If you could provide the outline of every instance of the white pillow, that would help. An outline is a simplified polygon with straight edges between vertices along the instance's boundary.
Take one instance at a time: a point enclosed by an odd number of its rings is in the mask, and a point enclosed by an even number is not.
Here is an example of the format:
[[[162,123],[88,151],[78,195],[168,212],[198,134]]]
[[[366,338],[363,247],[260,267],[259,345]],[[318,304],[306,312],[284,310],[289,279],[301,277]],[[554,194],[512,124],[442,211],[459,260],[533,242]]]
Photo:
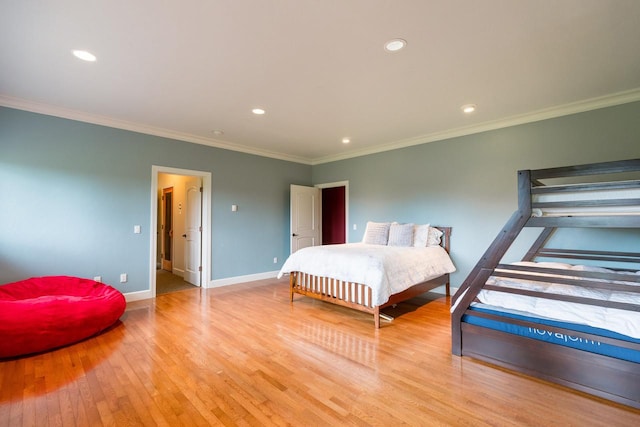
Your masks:
[[[387,245],[388,240],[389,236],[390,223],[380,223],[368,221],[367,224],[363,239],[363,243],[368,244],[383,245]]]
[[[408,224],[404,224],[392,223],[389,230],[388,246],[412,246],[413,242],[413,234],[414,224],[410,223]]]
[[[414,225],[413,236],[413,247],[423,247],[427,246],[428,235],[430,226],[428,223],[423,225]]]
[[[441,237],[444,233],[438,229],[433,227],[429,227],[427,242],[426,246],[439,246],[441,243]]]

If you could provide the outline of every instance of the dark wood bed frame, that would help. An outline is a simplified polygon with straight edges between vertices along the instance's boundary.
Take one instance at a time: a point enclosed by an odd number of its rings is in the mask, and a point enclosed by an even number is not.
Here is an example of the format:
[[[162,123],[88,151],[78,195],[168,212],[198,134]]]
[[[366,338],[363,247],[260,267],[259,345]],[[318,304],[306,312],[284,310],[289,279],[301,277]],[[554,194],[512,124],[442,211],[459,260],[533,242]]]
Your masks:
[[[290,273],[290,299],[293,303],[294,293],[361,311],[373,314],[375,327],[380,329],[380,310],[417,296],[436,288],[445,285],[446,295],[450,296],[450,275],[446,274],[425,282],[417,284],[399,293],[391,295],[387,302],[379,306],[372,306],[371,301],[372,293],[371,288],[363,284],[348,282],[331,278],[319,277],[304,273],[295,271]],[[450,254],[450,247],[451,227],[434,227],[443,232],[441,239],[441,246]],[[364,301],[369,303],[360,303]]]
[[[463,316],[478,316],[628,348],[640,350],[640,344],[552,327],[531,321],[524,321],[468,310],[481,289],[493,290],[640,312],[640,305],[629,303],[611,302],[585,298],[494,287],[485,284],[490,275],[544,281],[540,276],[531,277],[532,273],[548,273],[559,274],[559,270],[499,264],[501,260],[524,226],[543,228],[540,235],[523,258],[526,262],[541,258],[571,261],[585,260],[605,266],[612,262],[631,267],[614,268],[618,274],[640,269],[640,252],[618,252],[612,251],[553,249],[545,246],[556,229],[563,227],[629,228],[640,229],[640,214],[627,215],[571,216],[532,216],[532,209],[557,207],[572,208],[611,206],[640,206],[640,199],[627,199],[562,202],[534,202],[532,196],[539,193],[639,188],[640,159],[538,170],[518,171],[518,209],[513,215],[452,298],[452,304],[456,307],[452,313],[452,354],[460,356],[468,356],[640,409],[640,364],[519,336],[470,324],[462,321]],[[614,279],[640,283],[638,275],[627,274],[623,279],[615,273],[571,272],[564,278],[546,280],[569,285],[640,293],[640,286],[606,284],[596,279]],[[545,186],[540,180],[545,179],[587,177],[598,175],[609,179],[617,173],[624,180],[613,182],[587,182],[582,184]]]

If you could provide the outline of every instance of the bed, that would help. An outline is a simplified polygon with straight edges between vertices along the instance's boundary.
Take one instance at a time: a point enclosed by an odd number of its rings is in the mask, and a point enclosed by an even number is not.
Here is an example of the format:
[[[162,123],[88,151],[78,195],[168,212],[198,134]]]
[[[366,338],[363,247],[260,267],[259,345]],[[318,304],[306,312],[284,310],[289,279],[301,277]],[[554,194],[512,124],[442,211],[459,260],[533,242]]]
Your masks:
[[[376,330],[380,327],[380,318],[392,320],[380,310],[444,285],[447,296],[450,292],[449,274],[456,270],[449,256],[451,227],[433,227],[428,224],[416,225],[412,224],[382,223],[368,222],[363,242],[338,245],[327,245],[304,248],[292,254],[283,265],[277,277],[288,274],[290,278],[290,301],[294,302],[294,295],[298,294],[372,314]]]
[[[452,353],[457,356],[470,357],[546,380],[636,408],[640,408],[640,253],[635,249],[640,247],[640,159],[620,161],[518,172],[518,208],[451,299]],[[570,243],[581,239],[553,239],[568,230],[586,235],[595,231],[624,231],[630,250],[616,250],[615,244],[592,239],[590,247],[568,247]],[[504,257],[525,228],[532,228],[539,233],[519,261],[503,262]],[[554,247],[560,241],[564,247]]]

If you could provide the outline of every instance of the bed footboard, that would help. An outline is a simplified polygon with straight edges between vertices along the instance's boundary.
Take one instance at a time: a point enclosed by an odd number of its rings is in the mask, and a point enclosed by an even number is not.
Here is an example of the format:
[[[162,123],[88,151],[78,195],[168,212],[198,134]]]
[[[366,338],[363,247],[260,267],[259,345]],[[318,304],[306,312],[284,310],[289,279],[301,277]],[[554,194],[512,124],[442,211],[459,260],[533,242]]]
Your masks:
[[[320,277],[300,272],[292,272],[290,275],[290,298],[293,302],[293,295],[296,293],[320,300],[343,306],[365,312],[370,313],[375,315],[376,328],[379,328],[379,308],[375,307],[371,304],[372,296],[372,292],[370,288],[362,284],[350,282],[324,277]]]
[[[295,271],[290,273],[290,301],[293,302],[294,293],[364,312],[373,314],[376,329],[380,328],[380,310],[384,308],[417,296],[440,286],[445,286],[447,296],[449,296],[449,274],[415,285],[402,292],[392,295],[386,303],[380,306],[372,306],[372,290],[367,285],[352,282],[348,282],[331,278],[315,276],[310,274]]]

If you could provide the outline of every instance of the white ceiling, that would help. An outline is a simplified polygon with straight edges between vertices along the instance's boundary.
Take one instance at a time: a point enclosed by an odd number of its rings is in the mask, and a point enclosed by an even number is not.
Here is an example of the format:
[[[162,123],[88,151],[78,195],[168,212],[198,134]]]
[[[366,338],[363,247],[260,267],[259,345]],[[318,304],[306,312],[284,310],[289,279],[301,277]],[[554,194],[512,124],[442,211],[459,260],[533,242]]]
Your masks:
[[[18,1],[0,0],[0,105],[4,105],[311,164],[604,106],[640,100],[640,0],[386,0],[95,0]],[[398,37],[408,41],[407,48],[395,54],[383,50],[384,41]],[[71,55],[71,49],[87,49],[99,58],[95,63],[82,62]],[[478,104],[478,112],[465,116],[459,108],[466,103]],[[254,116],[250,110],[258,105],[268,111],[264,116]],[[341,144],[344,136],[352,137],[351,144]],[[213,135],[215,128],[225,132],[222,136]]]

